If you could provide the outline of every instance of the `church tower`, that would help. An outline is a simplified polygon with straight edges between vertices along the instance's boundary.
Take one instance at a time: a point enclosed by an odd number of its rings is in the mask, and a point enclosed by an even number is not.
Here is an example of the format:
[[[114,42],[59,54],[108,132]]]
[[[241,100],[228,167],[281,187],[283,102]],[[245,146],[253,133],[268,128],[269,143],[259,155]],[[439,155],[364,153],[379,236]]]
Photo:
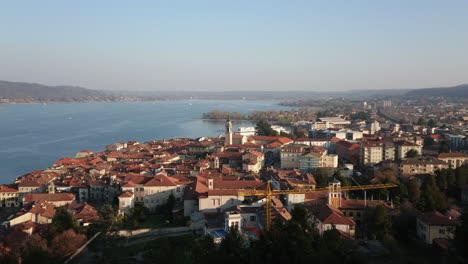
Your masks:
[[[329,182],[328,200],[328,204],[333,207],[336,208],[342,207],[341,206],[341,184],[339,180],[333,179],[333,180]]]
[[[228,118],[225,127],[225,146],[234,144],[233,143],[232,134],[232,123],[229,117]]]
[[[55,185],[53,181],[51,182],[50,183],[48,187],[48,193],[55,193]]]

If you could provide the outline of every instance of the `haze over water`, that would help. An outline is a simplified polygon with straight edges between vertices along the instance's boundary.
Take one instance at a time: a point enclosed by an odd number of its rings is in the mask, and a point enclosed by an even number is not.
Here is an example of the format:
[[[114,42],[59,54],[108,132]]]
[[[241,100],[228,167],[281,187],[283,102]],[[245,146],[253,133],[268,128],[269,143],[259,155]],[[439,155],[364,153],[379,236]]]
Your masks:
[[[224,122],[217,122],[198,120],[193,119],[201,117],[203,113],[213,110],[234,111],[245,113],[257,110],[277,110],[290,108],[277,105],[275,101],[194,100],[192,101],[159,102],[117,103],[87,103],[65,104],[32,104],[0,105],[0,183],[10,183],[17,177],[35,170],[45,169],[58,159],[68,156],[72,157],[79,151],[88,149],[94,151],[104,151],[105,145],[116,142],[124,142],[132,140],[143,142],[151,140],[179,137],[185,137],[194,138],[202,136],[217,136],[224,133]],[[250,126],[251,122],[233,122],[235,131],[240,126]]]

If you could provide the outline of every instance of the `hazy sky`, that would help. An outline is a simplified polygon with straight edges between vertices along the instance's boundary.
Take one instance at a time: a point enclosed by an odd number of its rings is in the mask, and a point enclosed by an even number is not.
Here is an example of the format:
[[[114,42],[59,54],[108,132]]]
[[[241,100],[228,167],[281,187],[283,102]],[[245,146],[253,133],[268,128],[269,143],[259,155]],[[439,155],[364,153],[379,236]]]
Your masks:
[[[332,90],[435,87],[468,83],[468,1],[392,0],[355,1],[351,0],[297,1],[252,0],[122,1],[72,1],[23,0],[19,1],[3,1],[0,8],[0,80],[35,82],[52,85],[67,84],[96,89],[131,90]]]

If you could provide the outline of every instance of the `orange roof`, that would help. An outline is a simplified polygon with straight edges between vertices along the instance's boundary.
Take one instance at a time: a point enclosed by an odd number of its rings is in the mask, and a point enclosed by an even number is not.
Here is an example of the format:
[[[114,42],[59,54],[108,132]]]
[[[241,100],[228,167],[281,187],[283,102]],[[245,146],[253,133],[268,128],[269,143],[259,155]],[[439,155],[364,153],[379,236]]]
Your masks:
[[[18,190],[16,186],[12,185],[0,185],[0,192],[18,192]]]
[[[126,198],[131,197],[133,196],[133,192],[127,191],[126,191],[117,197],[122,198]]]
[[[71,202],[75,199],[75,195],[71,193],[38,193],[34,194],[26,194],[24,200],[26,203],[40,201],[52,202],[55,201],[67,201]]]
[[[455,153],[443,153],[439,154],[438,158],[440,159],[441,158],[468,158],[468,155],[466,154],[461,153],[457,153],[453,152]]]

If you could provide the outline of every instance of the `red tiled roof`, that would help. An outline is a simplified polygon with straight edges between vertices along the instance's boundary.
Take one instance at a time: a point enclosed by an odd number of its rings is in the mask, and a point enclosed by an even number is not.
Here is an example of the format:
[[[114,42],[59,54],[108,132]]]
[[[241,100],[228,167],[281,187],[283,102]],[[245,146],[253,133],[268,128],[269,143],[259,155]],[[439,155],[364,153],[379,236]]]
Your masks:
[[[17,186],[15,185],[0,185],[0,192],[18,192]]]
[[[447,216],[444,215],[437,211],[433,211],[431,212],[423,213],[418,216],[418,219],[424,223],[428,225],[439,226],[451,226],[456,225],[456,221]]]
[[[452,152],[454,153],[443,153],[439,154],[438,158],[440,159],[441,158],[468,158],[468,154],[458,153]]]
[[[42,201],[40,201],[35,204],[29,212],[33,214],[35,214],[43,216],[49,219],[52,219],[55,214],[55,206],[54,204]]]
[[[126,198],[131,197],[133,196],[133,192],[127,191],[126,191],[117,197],[122,198]]]
[[[147,187],[164,186],[177,186],[176,182],[175,184],[176,179],[172,179],[169,177],[162,175],[156,175],[155,177],[143,185],[143,186]]]
[[[71,202],[75,199],[75,195],[71,193],[38,193],[36,194],[26,194],[24,200],[26,203],[38,201],[44,201],[48,202],[59,201],[67,201]]]

